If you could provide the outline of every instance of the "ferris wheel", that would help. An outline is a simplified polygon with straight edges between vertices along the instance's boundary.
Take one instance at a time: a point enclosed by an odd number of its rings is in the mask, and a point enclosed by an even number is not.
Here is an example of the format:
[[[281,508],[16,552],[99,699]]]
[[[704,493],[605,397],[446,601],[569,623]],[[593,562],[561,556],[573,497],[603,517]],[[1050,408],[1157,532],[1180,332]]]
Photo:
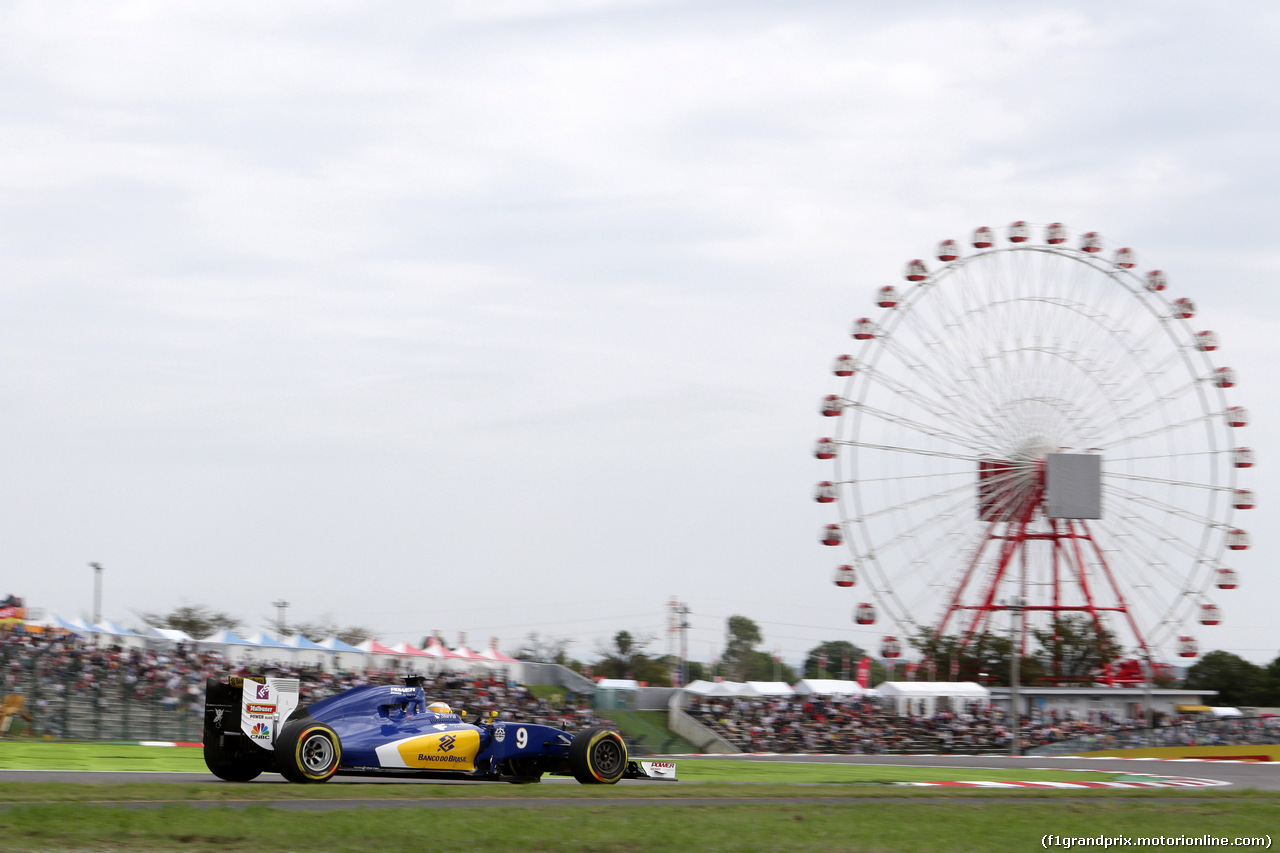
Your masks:
[[[1002,236],[986,226],[973,232],[970,248],[946,239],[936,249],[937,262],[908,261],[903,286],[881,286],[873,296],[879,311],[853,321],[851,352],[836,357],[832,370],[844,387],[819,403],[831,429],[813,451],[831,467],[813,496],[837,514],[819,535],[824,544],[848,549],[834,573],[837,586],[854,588],[854,618],[860,625],[888,625],[910,637],[923,628],[966,640],[1012,624],[996,615],[1016,609],[1030,629],[1073,614],[1115,634],[1121,645],[1143,660],[1161,660],[1169,649],[1188,659],[1198,653],[1196,632],[1223,619],[1218,597],[1238,584],[1228,559],[1250,545],[1240,515],[1253,507],[1253,494],[1237,482],[1254,460],[1242,437],[1249,415],[1228,398],[1238,379],[1231,368],[1214,364],[1218,335],[1194,326],[1196,307],[1188,298],[1170,298],[1163,271],[1137,272],[1135,252],[1125,247],[1108,254],[1098,233],[1073,234],[1059,222],[1040,228],[1015,221]],[[897,653],[901,641],[891,633],[881,649]]]

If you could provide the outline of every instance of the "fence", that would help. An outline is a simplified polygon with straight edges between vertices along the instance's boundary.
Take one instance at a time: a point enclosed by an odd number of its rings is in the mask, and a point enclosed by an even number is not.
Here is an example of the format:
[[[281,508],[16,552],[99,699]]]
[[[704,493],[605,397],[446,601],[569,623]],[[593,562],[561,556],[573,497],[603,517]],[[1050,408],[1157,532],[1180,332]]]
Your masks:
[[[110,669],[88,665],[80,659],[68,659],[61,649],[0,645],[0,666],[3,672],[3,694],[24,696],[26,710],[35,718],[29,728],[34,735],[62,738],[115,740],[200,741],[202,733],[203,676],[194,681],[173,675],[162,681],[144,679],[127,669]]]

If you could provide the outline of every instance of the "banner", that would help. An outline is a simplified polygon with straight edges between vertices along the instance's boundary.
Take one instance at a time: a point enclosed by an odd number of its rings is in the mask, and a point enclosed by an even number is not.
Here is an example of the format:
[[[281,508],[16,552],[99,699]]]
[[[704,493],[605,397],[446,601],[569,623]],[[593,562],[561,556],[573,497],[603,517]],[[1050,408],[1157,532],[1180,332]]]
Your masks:
[[[870,658],[864,656],[858,663],[856,679],[857,683],[865,689],[869,687],[871,664],[872,662]]]

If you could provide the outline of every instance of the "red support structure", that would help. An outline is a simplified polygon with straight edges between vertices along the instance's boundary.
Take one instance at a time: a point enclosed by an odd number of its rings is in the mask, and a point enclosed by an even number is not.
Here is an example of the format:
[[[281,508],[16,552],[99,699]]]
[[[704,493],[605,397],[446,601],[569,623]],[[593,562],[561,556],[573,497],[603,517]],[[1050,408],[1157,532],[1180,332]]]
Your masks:
[[[943,636],[954,619],[959,620],[959,651],[992,626],[994,614],[1012,607],[1000,600],[1002,587],[1010,596],[1027,597],[1029,583],[1041,588],[1040,599],[1028,602],[1024,610],[1046,614],[1053,621],[1064,613],[1086,613],[1100,637],[1107,629],[1102,616],[1107,613],[1121,613],[1135,639],[1141,659],[1151,660],[1152,653],[1103,551],[1098,547],[1085,520],[1052,518],[1046,515],[1045,477],[1043,462],[1011,462],[987,459],[980,462],[977,511],[980,519],[988,522],[985,535],[972,556],[937,623],[937,635]],[[1120,673],[1107,664],[1097,679],[1109,685],[1119,684]],[[1039,548],[1047,551],[1047,561],[1038,562],[1030,558]],[[1031,573],[1043,564],[1045,577],[1031,577]],[[1022,633],[1020,654],[1025,654],[1027,634]],[[1053,672],[1052,680],[1061,680],[1061,672]],[[970,611],[962,620],[961,611]]]

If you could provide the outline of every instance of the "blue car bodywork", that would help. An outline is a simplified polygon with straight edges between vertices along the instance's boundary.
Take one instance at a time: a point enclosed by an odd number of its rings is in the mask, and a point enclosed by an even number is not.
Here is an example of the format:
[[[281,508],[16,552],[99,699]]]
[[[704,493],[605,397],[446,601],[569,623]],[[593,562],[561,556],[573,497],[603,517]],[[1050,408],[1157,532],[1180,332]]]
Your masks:
[[[674,762],[629,759],[623,737],[611,727],[597,726],[575,733],[545,725],[498,720],[497,715],[467,723],[460,714],[431,711],[421,684],[410,678],[404,686],[362,686],[299,708],[297,680],[234,678],[227,684],[210,679],[206,687],[204,746],[206,764],[215,775],[230,781],[248,781],[265,771],[275,771],[296,782],[323,782],[335,775],[368,775],[534,782],[544,774],[571,775],[586,784],[611,784],[625,778],[675,779]]]

